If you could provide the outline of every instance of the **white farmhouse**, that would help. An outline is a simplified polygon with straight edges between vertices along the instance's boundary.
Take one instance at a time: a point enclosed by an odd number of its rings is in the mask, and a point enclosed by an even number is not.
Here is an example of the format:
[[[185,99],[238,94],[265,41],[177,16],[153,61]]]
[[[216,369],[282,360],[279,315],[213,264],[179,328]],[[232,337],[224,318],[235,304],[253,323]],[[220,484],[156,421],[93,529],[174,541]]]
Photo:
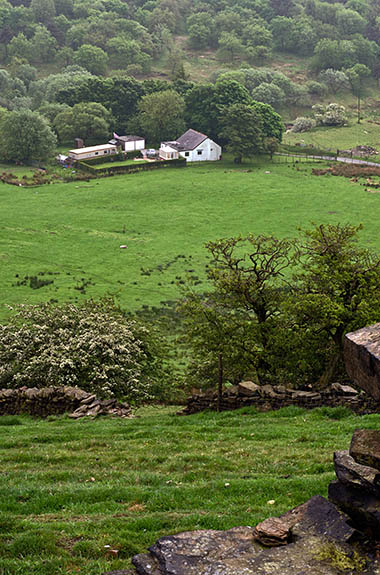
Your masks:
[[[84,147],[76,149],[70,150],[68,153],[69,157],[75,160],[82,160],[91,158],[100,157],[116,154],[118,150],[116,145],[106,144],[99,145],[90,147]]]
[[[159,151],[160,158],[165,160],[170,159],[178,159],[179,156],[186,158],[186,160],[190,162],[197,161],[211,161],[220,160],[222,151],[221,147],[205,135],[192,129],[189,129],[175,141],[162,142]]]

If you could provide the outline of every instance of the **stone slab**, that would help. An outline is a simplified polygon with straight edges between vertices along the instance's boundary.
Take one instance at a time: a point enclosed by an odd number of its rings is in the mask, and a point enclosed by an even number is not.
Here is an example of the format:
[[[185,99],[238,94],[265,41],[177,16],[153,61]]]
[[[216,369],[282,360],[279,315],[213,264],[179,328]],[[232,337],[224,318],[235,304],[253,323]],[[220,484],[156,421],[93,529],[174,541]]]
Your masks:
[[[358,463],[349,455],[349,450],[339,451],[334,453],[334,464],[335,470],[338,480],[342,483],[358,489],[369,491],[380,498],[380,472],[372,467],[362,465]]]
[[[347,334],[344,341],[344,354],[346,369],[349,376],[358,386],[377,400],[380,400],[380,323],[378,323]]]
[[[239,527],[224,531],[206,530],[180,533],[176,535],[161,538],[149,549],[149,553],[135,556],[132,561],[139,575],[297,575],[301,574],[316,575],[337,575],[342,573],[332,562],[321,558],[320,552],[327,544],[336,546],[349,557],[351,550],[349,542],[356,531],[348,523],[348,517],[340,511],[330,502],[317,495],[304,504],[282,516],[281,520],[287,524],[294,534],[290,544],[280,547],[264,547],[254,540],[254,530],[250,527]],[[364,573],[375,573],[371,570]]]
[[[380,470],[380,430],[364,429],[357,429],[354,433],[351,441],[349,453],[357,463],[369,466],[374,468]]]
[[[350,516],[357,527],[364,532],[368,532],[374,539],[379,539],[380,529],[380,499],[371,493],[359,490],[344,484],[339,481],[334,481],[329,484],[328,492],[329,500],[342,509],[346,514]]]

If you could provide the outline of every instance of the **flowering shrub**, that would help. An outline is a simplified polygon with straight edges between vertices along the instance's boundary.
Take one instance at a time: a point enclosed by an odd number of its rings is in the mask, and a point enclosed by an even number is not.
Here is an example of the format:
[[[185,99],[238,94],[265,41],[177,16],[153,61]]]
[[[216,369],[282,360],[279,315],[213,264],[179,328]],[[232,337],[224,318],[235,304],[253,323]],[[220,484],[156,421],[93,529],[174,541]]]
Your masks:
[[[80,306],[72,304],[59,305],[47,304],[20,307],[8,324],[0,326],[0,387],[14,388],[23,386],[42,387],[49,385],[72,385],[94,393],[101,397],[122,397],[134,404],[159,397],[163,390],[167,376],[158,339],[151,331],[134,320],[126,318],[125,314],[111,302],[107,300],[96,302],[91,300]]]
[[[313,118],[303,117],[297,117],[291,130],[292,132],[296,133],[301,132],[305,132],[310,130],[316,126],[316,122]]]
[[[325,107],[322,105],[314,105],[313,108],[315,118],[317,125],[336,126],[341,126],[347,123],[347,117],[345,107],[340,105],[336,103],[331,103]]]

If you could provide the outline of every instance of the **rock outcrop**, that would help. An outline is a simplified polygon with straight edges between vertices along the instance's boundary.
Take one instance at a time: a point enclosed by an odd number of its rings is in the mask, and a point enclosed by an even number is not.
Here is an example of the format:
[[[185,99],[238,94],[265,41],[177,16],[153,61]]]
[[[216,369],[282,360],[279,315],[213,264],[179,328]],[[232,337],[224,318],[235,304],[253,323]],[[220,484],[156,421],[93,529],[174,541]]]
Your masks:
[[[363,328],[351,333],[346,334],[344,345],[344,353],[346,369],[349,376],[357,385],[368,393],[376,400],[380,401],[380,323]]]
[[[67,386],[53,386],[42,388],[31,388],[23,387],[16,389],[0,389],[0,415],[9,415],[28,414],[33,416],[44,417],[66,413],[71,417],[75,419],[86,416],[112,415],[122,417],[131,417],[131,409],[126,403],[120,403],[115,399],[103,400],[97,399],[95,395],[75,387]]]
[[[291,533],[288,545],[264,546],[255,536],[255,530],[250,527],[239,527],[224,531],[207,530],[181,533],[173,536],[163,537],[150,548],[148,553],[135,556],[132,561],[139,575],[292,575],[296,574],[321,575],[336,575],[342,572],[337,564],[337,557],[344,558],[346,565],[352,567],[352,572],[372,573],[366,567],[366,558],[358,553],[354,557],[351,543],[357,534],[356,529],[349,525],[349,518],[323,497],[315,496],[307,502],[284,515],[278,522],[282,525],[281,531]],[[354,570],[359,566],[365,569]]]

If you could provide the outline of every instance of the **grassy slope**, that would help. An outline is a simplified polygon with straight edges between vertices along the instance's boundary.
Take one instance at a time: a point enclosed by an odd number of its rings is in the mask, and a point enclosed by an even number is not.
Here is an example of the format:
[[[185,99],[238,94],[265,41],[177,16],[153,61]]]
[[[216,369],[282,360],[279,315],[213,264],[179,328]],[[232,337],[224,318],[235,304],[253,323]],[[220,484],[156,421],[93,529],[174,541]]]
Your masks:
[[[248,232],[294,236],[298,226],[308,227],[311,222],[365,223],[361,242],[370,247],[380,249],[380,240],[377,232],[380,213],[380,195],[367,193],[362,186],[341,178],[310,176],[312,164],[300,164],[300,168],[282,163],[264,164],[247,163],[238,168],[225,160],[221,163],[194,166],[179,170],[164,170],[68,184],[57,184],[28,189],[0,184],[0,197],[3,214],[0,231],[0,258],[2,265],[0,284],[3,303],[35,303],[53,298],[62,301],[113,293],[126,308],[135,309],[144,304],[158,306],[160,302],[177,298],[180,291],[176,282],[190,271],[202,279],[206,258],[205,241]],[[52,284],[33,291],[24,277],[39,275],[43,279],[55,280]],[[121,244],[128,244],[128,249],[120,250]],[[0,313],[7,313],[4,306]]]
[[[284,136],[284,143],[293,145],[298,142],[303,142],[311,145],[317,148],[336,151],[338,149],[350,149],[358,144],[363,145],[369,145],[375,148],[380,152],[380,124],[364,119],[359,125],[355,121],[351,120],[348,126],[339,128],[329,127],[322,127],[316,128],[308,132],[293,134],[288,132]],[[376,156],[372,156],[378,161],[380,158],[380,153]]]
[[[161,535],[199,528],[224,529],[239,525],[253,525],[267,517],[280,514],[317,494],[326,496],[328,483],[334,478],[332,456],[334,450],[347,449],[353,430],[358,427],[379,428],[380,415],[352,416],[342,410],[320,409],[310,412],[296,408],[258,414],[252,408],[220,414],[208,413],[179,418],[170,415],[170,409],[148,409],[133,420],[101,419],[75,422],[65,418],[52,418],[46,421],[12,417],[0,417],[0,575],[40,575],[84,573],[88,575],[98,575],[108,570],[128,567],[130,556],[145,549]],[[119,550],[118,558],[108,557],[104,545]]]

